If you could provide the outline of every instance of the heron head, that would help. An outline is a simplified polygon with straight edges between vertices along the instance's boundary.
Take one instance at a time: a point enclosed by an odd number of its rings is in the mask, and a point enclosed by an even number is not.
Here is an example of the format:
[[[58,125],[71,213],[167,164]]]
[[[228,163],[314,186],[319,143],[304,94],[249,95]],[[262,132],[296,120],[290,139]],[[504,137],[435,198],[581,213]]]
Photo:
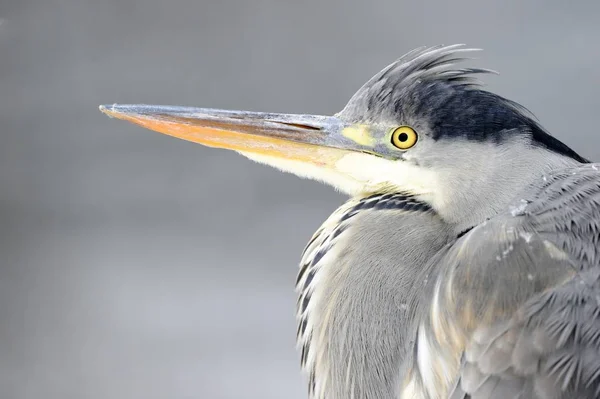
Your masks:
[[[482,89],[474,75],[492,71],[474,68],[456,69],[455,63],[464,59],[463,53],[474,50],[455,45],[414,50],[379,72],[358,90],[341,112],[333,116],[302,115],[220,110],[200,108],[142,105],[101,105],[101,110],[111,116],[130,121],[156,131],[209,146],[234,150],[254,160],[300,176],[322,181],[350,195],[367,195],[379,192],[404,192],[432,205],[442,216],[469,224],[476,221],[465,220],[465,210],[477,220],[490,215],[484,214],[503,206],[515,193],[515,189],[546,168],[585,160],[568,147],[547,133],[524,108],[516,103]],[[487,211],[478,212],[484,203]]]

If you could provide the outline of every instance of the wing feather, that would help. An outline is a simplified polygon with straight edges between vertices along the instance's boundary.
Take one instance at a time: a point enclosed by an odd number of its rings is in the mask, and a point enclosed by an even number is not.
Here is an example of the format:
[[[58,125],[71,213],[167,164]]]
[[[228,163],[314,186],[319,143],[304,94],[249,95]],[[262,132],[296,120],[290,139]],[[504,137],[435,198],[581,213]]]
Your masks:
[[[462,347],[462,356],[458,361],[456,385],[449,398],[489,399],[512,398],[534,399],[600,398],[600,233],[600,176],[598,165],[588,164],[545,176],[539,185],[517,200],[511,209],[473,229],[435,258],[439,265],[438,290],[429,308],[444,309],[426,327],[441,352],[455,352]],[[442,337],[450,331],[455,337],[453,341]]]

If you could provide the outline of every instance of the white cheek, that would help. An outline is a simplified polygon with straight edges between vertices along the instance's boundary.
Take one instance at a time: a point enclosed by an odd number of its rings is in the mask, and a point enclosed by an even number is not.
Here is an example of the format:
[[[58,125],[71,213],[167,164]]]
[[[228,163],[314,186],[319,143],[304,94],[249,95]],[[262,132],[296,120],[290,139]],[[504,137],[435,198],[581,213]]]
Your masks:
[[[238,152],[242,155],[256,162],[274,167],[282,171],[294,174],[302,178],[306,178],[322,182],[332,186],[338,190],[349,195],[354,195],[362,191],[362,184],[349,176],[345,176],[334,169],[314,165],[308,162],[296,161],[278,157],[252,153],[248,152]]]
[[[438,177],[434,172],[427,170],[405,161],[394,161],[360,153],[351,153],[344,156],[336,162],[335,169],[341,173],[350,176],[354,179],[363,183],[366,191],[370,191],[382,187],[389,187],[401,191],[409,192],[416,195],[429,196],[434,196],[439,188]]]
[[[440,200],[440,187],[438,175],[430,170],[419,167],[410,162],[389,160],[358,152],[349,152],[336,159],[328,159],[327,166],[315,165],[309,162],[296,161],[268,155],[240,152],[243,155],[257,162],[269,165],[286,172],[292,173],[304,178],[308,178],[326,183],[351,196],[382,191],[406,192],[418,196],[422,200],[437,204]]]

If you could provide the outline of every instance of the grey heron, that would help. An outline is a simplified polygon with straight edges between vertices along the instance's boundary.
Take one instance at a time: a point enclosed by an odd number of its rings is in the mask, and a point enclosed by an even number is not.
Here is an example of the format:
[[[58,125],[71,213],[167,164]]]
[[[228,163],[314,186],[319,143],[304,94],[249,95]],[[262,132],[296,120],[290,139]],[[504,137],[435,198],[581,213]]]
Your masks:
[[[312,399],[504,398],[600,398],[600,173],[595,165],[549,134],[522,105],[485,90],[474,77],[490,70],[454,67],[470,49],[455,45],[415,49],[376,74],[355,93],[341,112],[331,116],[267,113],[156,105],[101,105],[102,112],[162,133],[209,146],[234,150],[253,160],[333,186],[350,196],[319,228],[303,251],[298,277],[297,340]]]

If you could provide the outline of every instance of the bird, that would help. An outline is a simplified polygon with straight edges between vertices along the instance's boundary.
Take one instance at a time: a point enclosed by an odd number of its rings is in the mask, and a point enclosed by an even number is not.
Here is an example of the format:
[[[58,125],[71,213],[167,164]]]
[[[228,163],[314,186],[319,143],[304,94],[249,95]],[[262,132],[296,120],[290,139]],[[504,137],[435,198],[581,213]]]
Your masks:
[[[520,104],[487,90],[478,78],[495,71],[461,67],[475,50],[459,44],[415,48],[389,65],[361,86],[341,111],[331,116],[253,112],[165,105],[119,104],[99,106],[103,113],[152,130],[206,146],[233,150],[252,160],[301,177],[322,182],[346,194],[348,199],[316,231],[302,253],[297,280],[297,341],[310,399],[498,399],[510,398],[533,399],[600,398],[600,165],[588,160],[549,133],[532,113]]]

